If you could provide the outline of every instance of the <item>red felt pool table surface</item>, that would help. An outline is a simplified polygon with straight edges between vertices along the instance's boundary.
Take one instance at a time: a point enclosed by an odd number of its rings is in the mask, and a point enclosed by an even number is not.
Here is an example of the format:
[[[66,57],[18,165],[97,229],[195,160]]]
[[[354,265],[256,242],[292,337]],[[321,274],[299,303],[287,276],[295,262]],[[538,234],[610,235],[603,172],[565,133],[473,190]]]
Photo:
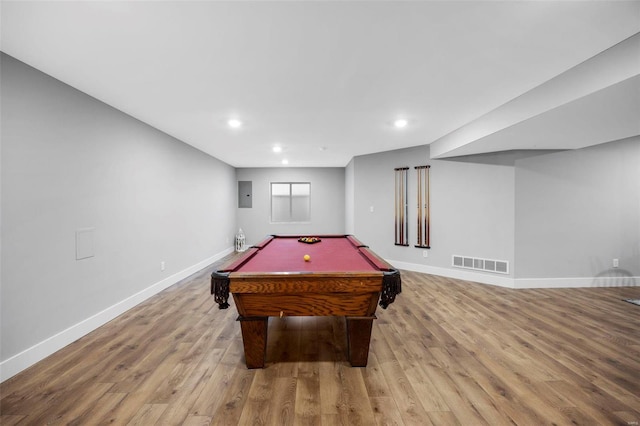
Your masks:
[[[360,242],[351,236],[319,236],[320,242],[311,244],[300,242],[298,236],[273,236],[259,244],[259,255],[250,256],[243,264],[231,269],[240,272],[347,272],[380,270],[380,266],[376,264],[376,260]],[[310,261],[304,261],[304,255],[310,255]]]

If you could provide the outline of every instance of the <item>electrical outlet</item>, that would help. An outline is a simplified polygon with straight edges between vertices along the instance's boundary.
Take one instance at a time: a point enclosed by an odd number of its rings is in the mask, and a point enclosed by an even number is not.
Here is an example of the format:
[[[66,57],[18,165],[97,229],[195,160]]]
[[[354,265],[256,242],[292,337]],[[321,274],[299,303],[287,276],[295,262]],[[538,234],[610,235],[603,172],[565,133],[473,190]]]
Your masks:
[[[160,263],[160,270],[163,271],[165,270],[165,263],[166,262],[162,261]]]
[[[619,259],[615,258],[613,260],[613,266],[614,268],[618,268],[619,266]]]
[[[428,256],[428,250],[423,250],[423,254],[422,252],[424,258],[427,258]]]

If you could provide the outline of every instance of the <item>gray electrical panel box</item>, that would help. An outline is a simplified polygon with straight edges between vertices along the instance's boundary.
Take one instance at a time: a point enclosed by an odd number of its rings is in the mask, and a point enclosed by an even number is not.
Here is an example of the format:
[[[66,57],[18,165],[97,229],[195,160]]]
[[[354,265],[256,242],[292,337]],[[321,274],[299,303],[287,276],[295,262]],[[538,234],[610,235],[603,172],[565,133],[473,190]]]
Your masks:
[[[238,208],[252,208],[252,181],[238,181]]]

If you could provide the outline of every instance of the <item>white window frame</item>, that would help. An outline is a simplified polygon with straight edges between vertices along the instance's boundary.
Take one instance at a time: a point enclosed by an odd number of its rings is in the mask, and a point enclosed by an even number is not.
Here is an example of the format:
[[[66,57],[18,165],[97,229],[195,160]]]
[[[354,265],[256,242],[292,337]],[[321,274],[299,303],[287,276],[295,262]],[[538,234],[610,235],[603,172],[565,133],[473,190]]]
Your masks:
[[[306,224],[311,223],[311,182],[302,182],[298,181],[292,182],[274,181],[276,182],[270,182],[269,186],[270,194],[270,224]],[[274,203],[273,184],[278,185],[289,185],[289,220],[274,220],[273,213]],[[308,216],[303,220],[293,220],[294,215],[293,212],[293,196],[292,192],[293,185],[307,185],[309,190],[308,201]]]

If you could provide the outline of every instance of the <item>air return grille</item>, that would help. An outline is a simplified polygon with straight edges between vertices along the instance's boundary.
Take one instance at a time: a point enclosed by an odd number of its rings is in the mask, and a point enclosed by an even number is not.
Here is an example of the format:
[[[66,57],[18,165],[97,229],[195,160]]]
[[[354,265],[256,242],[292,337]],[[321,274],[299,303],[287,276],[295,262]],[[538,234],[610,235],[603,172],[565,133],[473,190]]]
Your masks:
[[[452,266],[461,268],[477,270],[488,272],[505,274],[509,274],[509,262],[502,260],[496,260],[453,255],[452,258]]]

